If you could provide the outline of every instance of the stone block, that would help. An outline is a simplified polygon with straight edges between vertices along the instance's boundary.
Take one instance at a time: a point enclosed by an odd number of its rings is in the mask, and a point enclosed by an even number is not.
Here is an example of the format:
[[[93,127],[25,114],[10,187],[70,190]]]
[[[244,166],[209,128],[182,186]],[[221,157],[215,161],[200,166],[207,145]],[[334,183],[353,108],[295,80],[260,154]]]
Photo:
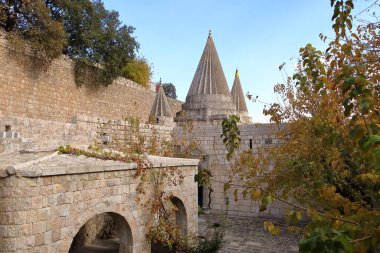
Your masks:
[[[26,222],[29,223],[33,223],[38,221],[38,213],[37,209],[31,209],[26,211]]]
[[[56,242],[60,240],[61,236],[60,231],[60,229],[56,229],[52,231],[52,242]]]
[[[30,236],[25,237],[25,242],[26,246],[30,247],[34,247],[35,245],[35,237],[34,235],[30,235]]]
[[[31,198],[32,202],[31,208],[35,209],[39,209],[43,207],[43,198],[45,197],[39,196],[35,196],[37,197],[33,197]]]
[[[44,235],[44,240],[45,244],[49,244],[52,243],[52,231],[47,231],[49,232],[45,232]]]
[[[60,208],[60,215],[61,217],[65,217],[69,215],[70,215],[70,205],[66,204],[67,205],[61,205]]]
[[[42,208],[44,209],[39,209],[37,212],[38,220],[41,221],[47,220],[51,218],[51,209],[49,208]]]
[[[53,193],[60,193],[64,192],[64,188],[62,184],[53,184]]]
[[[52,177],[45,177],[41,178],[43,179],[43,185],[51,185],[52,183]]]
[[[36,234],[35,237],[35,246],[40,246],[45,244],[45,240],[44,233],[39,233],[41,234]]]
[[[73,193],[71,192],[68,192],[59,194],[58,193],[57,200],[58,205],[67,204],[73,203]]]
[[[14,252],[17,246],[17,239],[15,238],[1,238],[0,236],[0,249],[5,252]]]
[[[41,222],[36,222],[32,224],[32,233],[36,235],[37,234],[46,232],[46,221],[39,221]]]
[[[26,238],[24,237],[20,237],[22,238],[17,238],[16,243],[17,243],[17,247],[16,248],[17,252],[20,252],[22,250],[27,249],[26,242]]]

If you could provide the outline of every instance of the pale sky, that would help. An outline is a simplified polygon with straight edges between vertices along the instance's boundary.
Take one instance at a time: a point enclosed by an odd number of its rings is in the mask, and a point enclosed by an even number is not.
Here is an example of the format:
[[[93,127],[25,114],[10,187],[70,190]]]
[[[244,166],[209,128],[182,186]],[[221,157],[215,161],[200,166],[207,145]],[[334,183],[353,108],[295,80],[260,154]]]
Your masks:
[[[115,10],[119,12],[121,21],[125,24],[134,26],[136,29],[134,34],[140,44],[139,55],[145,57],[153,66],[154,73],[152,81],[157,82],[161,77],[163,82],[171,82],[176,86],[178,99],[184,101],[205,45],[209,29],[213,30],[212,34],[230,90],[233,84],[235,69],[239,69],[241,82],[245,93],[249,92],[263,101],[269,103],[276,102],[276,97],[273,92],[273,85],[283,81],[282,75],[278,68],[284,61],[287,65],[287,71],[291,74],[298,55],[299,48],[311,43],[318,48],[323,50],[326,46],[319,40],[319,33],[332,36],[331,23],[332,11],[329,0],[180,0],[104,0],[106,8]],[[254,122],[269,122],[262,112],[264,104],[259,102],[246,101],[249,112]]]

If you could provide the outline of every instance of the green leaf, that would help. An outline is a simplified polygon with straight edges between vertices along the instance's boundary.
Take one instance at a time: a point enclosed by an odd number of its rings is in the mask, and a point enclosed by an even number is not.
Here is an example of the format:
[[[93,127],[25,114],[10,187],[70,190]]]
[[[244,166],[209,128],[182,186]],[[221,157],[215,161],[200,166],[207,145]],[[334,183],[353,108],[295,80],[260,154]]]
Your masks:
[[[238,191],[236,188],[234,191],[234,200],[237,201],[238,201],[238,196],[237,198],[238,192]]]
[[[350,90],[355,81],[355,77],[352,77],[347,79],[343,82],[342,87],[342,92],[345,93],[349,90]]]
[[[299,245],[299,252],[306,253],[312,252],[312,250],[316,248],[318,237],[319,236],[314,236],[309,238],[300,240]]]
[[[230,184],[229,183],[225,183],[224,186],[224,192],[225,192],[230,188]]]
[[[267,196],[265,197],[263,197],[261,203],[261,205],[259,207],[259,212],[263,212],[264,211],[267,209],[268,201]]]
[[[296,213],[296,217],[298,221],[301,221],[303,218],[303,213],[301,211],[297,211]]]
[[[380,144],[380,135],[370,135],[367,142],[368,142],[372,144]]]
[[[244,189],[242,193],[244,199],[246,199],[247,194],[248,190],[246,189]]]

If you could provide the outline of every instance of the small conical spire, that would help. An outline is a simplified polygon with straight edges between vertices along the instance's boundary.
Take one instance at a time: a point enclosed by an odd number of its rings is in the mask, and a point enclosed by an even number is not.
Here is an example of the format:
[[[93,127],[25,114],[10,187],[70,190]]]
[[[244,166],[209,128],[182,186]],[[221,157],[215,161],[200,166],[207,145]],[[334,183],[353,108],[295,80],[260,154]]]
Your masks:
[[[248,112],[243,91],[240,82],[238,69],[236,69],[235,76],[235,78],[232,89],[231,88],[231,93],[234,105],[235,105],[238,112]]]
[[[195,74],[192,82],[191,86],[187,95],[188,97],[193,95],[202,94],[219,94],[223,95],[230,96],[230,92],[227,83],[213,40],[210,29],[208,38],[202,55]]]
[[[211,37],[212,36],[212,32],[211,29],[209,29],[209,33],[208,37]]]
[[[159,86],[158,91],[150,113],[149,119],[155,119],[158,117],[172,117],[172,115],[170,107],[163,89],[162,85]]]

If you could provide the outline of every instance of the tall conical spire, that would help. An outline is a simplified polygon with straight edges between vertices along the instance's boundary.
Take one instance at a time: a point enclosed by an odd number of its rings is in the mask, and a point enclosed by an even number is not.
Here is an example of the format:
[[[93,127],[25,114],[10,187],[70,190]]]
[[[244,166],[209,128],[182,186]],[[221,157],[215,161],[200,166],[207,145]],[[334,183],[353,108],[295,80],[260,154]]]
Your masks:
[[[248,114],[248,111],[245,99],[240,80],[239,75],[238,69],[236,69],[234,82],[231,91],[232,99],[237,111],[238,115],[240,116],[242,124],[243,123],[247,123],[251,122],[251,120]]]
[[[160,82],[157,94],[150,113],[149,120],[158,123],[160,122],[158,122],[161,117],[170,118],[172,117],[172,115],[170,107],[162,86]]]
[[[232,89],[231,88],[231,92],[232,98],[238,112],[248,112],[248,110],[246,104],[244,95],[239,77],[239,73],[237,69],[236,70],[235,77]]]
[[[229,115],[236,114],[236,109],[232,101],[232,99],[222,67],[210,31],[207,40],[205,47],[200,60],[192,82],[186,98],[186,102],[182,106],[182,110],[177,114],[176,121],[184,121],[188,120],[205,121],[221,120],[227,118]]]
[[[224,73],[220,62],[216,48],[210,30],[208,38],[202,55],[195,74],[190,88],[187,96],[190,96],[198,94],[222,94],[228,96],[230,95],[230,93]]]

